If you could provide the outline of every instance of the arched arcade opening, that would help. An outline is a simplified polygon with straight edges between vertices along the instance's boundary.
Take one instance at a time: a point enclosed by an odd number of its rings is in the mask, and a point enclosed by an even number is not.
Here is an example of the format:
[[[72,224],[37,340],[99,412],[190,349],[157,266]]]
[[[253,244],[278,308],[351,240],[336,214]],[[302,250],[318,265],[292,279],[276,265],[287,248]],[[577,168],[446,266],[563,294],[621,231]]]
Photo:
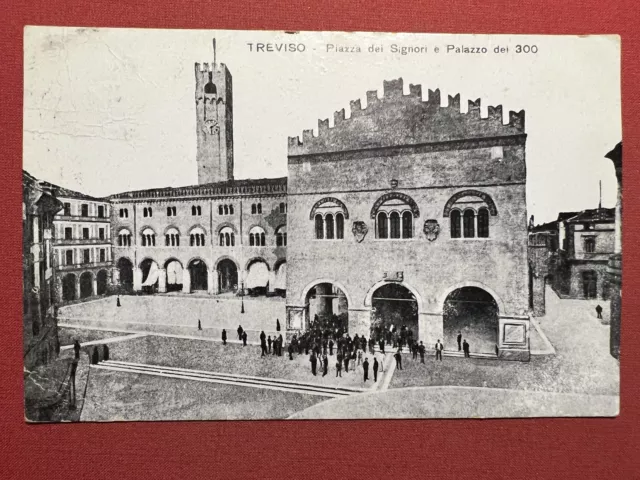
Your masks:
[[[218,284],[218,293],[236,292],[238,288],[238,270],[235,262],[230,259],[226,258],[219,262],[217,266]]]
[[[286,298],[286,274],[287,266],[285,261],[281,261],[276,263],[274,267],[275,273],[275,280],[274,284],[273,289],[276,294]]]
[[[190,273],[191,283],[191,291],[208,291],[208,272],[207,266],[205,262],[199,259],[194,259],[189,263],[188,268]]]
[[[96,281],[97,280],[96,286],[97,288],[96,294],[98,295],[102,295],[106,294],[107,290],[107,284],[108,274],[106,270],[100,270],[97,275]]]
[[[181,291],[183,286],[183,266],[178,260],[174,259],[168,259],[164,265],[166,272],[167,279],[166,284],[166,292]]]
[[[76,299],[76,275],[71,273],[64,275],[62,282],[62,298],[64,302],[72,301]]]
[[[119,273],[119,278],[120,286],[124,289],[128,291],[132,291],[133,287],[133,265],[131,261],[127,258],[121,257],[118,261],[116,265]]]
[[[142,281],[141,285],[143,292],[148,293],[157,293],[158,287],[158,281],[160,273],[158,263],[151,259],[146,259],[141,262],[140,267],[142,274]]]
[[[309,329],[323,332],[327,330],[338,336],[348,332],[348,310],[349,306],[346,294],[341,288],[331,283],[319,283],[309,289],[305,297],[306,313],[308,321]]]
[[[80,298],[84,299],[93,295],[93,275],[89,272],[84,272],[80,277]]]
[[[457,339],[458,333],[469,343],[471,353],[482,353],[495,354],[498,342],[499,322],[499,310],[497,302],[490,293],[478,287],[469,286],[456,289],[447,296],[443,306],[444,337],[442,341],[446,350],[458,351]]]
[[[405,286],[399,283],[390,282],[378,287],[373,293],[371,299],[372,309],[370,335],[376,342],[384,339],[387,344],[396,345],[400,342],[405,346],[410,338],[417,341],[419,337],[418,324],[418,302],[414,294]]]
[[[254,258],[247,263],[247,273],[245,285],[248,291],[249,295],[253,296],[266,295],[269,287],[269,267],[265,260],[261,258]]]

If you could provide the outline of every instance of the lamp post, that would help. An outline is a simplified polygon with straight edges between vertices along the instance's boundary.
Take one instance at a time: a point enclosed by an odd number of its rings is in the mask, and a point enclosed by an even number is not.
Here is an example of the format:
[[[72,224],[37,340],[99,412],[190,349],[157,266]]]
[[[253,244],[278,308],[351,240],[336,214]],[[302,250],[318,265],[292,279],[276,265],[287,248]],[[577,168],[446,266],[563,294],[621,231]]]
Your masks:
[[[244,282],[242,282],[241,285],[241,314],[243,314],[245,313],[244,302]]]

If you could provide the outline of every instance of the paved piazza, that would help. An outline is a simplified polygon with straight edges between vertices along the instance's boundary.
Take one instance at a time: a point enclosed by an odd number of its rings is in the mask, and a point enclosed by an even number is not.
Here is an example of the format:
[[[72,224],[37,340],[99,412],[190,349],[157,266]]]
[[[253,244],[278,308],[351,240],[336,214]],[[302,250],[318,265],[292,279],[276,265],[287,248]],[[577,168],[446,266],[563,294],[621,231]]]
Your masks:
[[[577,408],[586,416],[595,411],[616,413],[618,409],[619,369],[617,362],[608,353],[608,327],[597,320],[595,311],[596,301],[562,300],[549,288],[547,294],[547,316],[536,319],[540,333],[550,345],[542,355],[533,355],[529,363],[499,361],[485,358],[468,359],[446,356],[442,363],[427,355],[425,364],[412,360],[409,354],[403,354],[403,370],[396,369],[391,355],[385,356],[385,372],[380,374],[376,385],[370,380],[365,385],[361,365],[339,378],[335,374],[335,356],[329,358],[329,374],[325,377],[311,375],[308,356],[295,354],[291,361],[285,349],[282,356],[260,357],[259,330],[275,335],[275,318],[283,319],[285,303],[281,298],[244,298],[245,314],[240,313],[241,301],[236,296],[202,297],[180,295],[124,296],[118,308],[114,296],[60,309],[60,332],[63,345],[63,358],[73,355],[69,345],[75,337],[83,343],[82,362],[87,363],[94,345],[110,344],[110,361],[91,369],[82,420],[189,418],[242,418],[252,411],[251,418],[282,418],[353,417],[356,408],[362,416],[400,417],[411,416],[456,417],[474,401],[479,416],[500,412],[490,407],[493,402],[523,397],[525,391],[538,392],[526,401],[526,412],[531,415],[578,413]],[[238,323],[248,330],[250,346],[242,347],[235,336]],[[225,348],[219,340],[222,327],[227,329],[230,341]],[[234,401],[206,402],[202,398],[221,399],[231,393]],[[334,388],[345,390],[339,395],[326,394]],[[609,305],[600,301],[607,314]],[[196,329],[200,318],[203,330]]]

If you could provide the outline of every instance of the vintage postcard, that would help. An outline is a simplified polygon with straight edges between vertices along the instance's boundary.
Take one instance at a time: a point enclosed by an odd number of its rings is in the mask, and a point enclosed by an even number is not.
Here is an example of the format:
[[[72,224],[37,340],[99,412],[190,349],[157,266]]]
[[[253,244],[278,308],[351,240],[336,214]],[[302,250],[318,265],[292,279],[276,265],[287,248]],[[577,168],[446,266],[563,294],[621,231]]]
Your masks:
[[[155,420],[425,418],[466,418],[617,415],[619,411],[619,348],[621,297],[621,148],[620,37],[414,34],[29,27],[25,28],[23,205],[24,353],[25,419],[32,422]]]

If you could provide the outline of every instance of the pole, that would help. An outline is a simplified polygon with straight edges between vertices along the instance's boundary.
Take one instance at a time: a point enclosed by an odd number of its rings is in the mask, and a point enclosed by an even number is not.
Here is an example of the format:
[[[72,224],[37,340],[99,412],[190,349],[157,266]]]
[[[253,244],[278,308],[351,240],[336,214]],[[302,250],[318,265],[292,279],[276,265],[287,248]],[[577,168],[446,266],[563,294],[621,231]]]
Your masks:
[[[242,290],[241,291],[241,314],[243,314],[245,313],[244,302],[244,282],[242,282],[241,285]]]

